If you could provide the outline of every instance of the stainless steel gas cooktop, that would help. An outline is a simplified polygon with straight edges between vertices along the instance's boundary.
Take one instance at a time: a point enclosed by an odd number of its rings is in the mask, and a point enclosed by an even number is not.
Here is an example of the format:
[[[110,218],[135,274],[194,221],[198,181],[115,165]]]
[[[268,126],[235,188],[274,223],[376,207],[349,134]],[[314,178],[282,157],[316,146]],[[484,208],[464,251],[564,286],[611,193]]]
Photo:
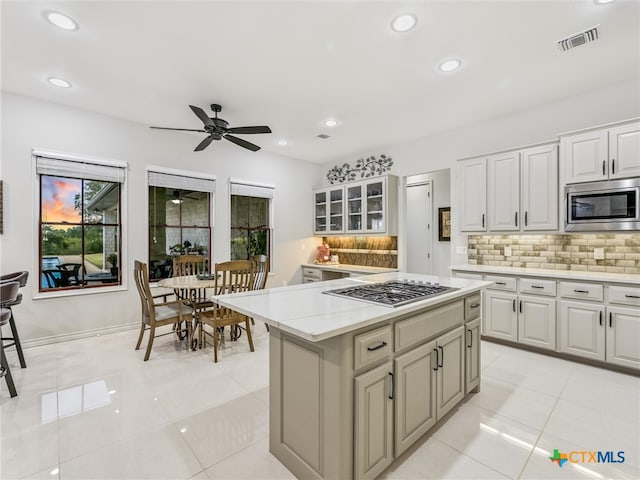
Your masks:
[[[412,280],[397,280],[371,284],[367,284],[325,291],[322,293],[351,299],[391,307],[395,307],[422,300],[451,291],[457,290],[457,288],[442,286],[435,282],[427,282]]]

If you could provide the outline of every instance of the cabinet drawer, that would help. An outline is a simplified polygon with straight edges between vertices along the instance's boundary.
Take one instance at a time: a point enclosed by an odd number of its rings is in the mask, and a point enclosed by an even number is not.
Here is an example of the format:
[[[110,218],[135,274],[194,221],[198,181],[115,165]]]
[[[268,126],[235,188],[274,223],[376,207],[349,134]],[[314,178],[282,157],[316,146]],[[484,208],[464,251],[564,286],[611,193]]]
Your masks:
[[[493,285],[489,286],[488,289],[493,289],[509,291],[516,291],[517,287],[517,278],[513,277],[502,276],[492,275],[486,275],[484,280],[488,281],[493,282]]]
[[[419,343],[451,328],[455,326],[462,325],[464,314],[464,302],[461,300],[417,314],[409,318],[395,322],[395,350],[398,351],[412,345]]]
[[[586,299],[584,300],[602,301],[604,300],[603,287],[602,285],[584,283],[568,282],[560,282],[560,294],[563,298]]]
[[[303,283],[307,283],[318,282],[322,280],[315,278],[303,277]]]
[[[320,279],[321,277],[321,271],[318,269],[303,267],[302,270],[303,277]]]
[[[464,320],[469,321],[479,317],[481,312],[481,297],[480,293],[478,293],[473,295],[469,296],[464,299]]]
[[[392,327],[389,325],[367,332],[354,336],[354,368],[357,370],[378,360],[386,357],[392,352]]]
[[[640,287],[620,286],[609,286],[608,289],[609,290],[608,294],[609,302],[628,305],[635,305],[640,306]]]
[[[556,282],[554,281],[537,279],[524,278],[520,278],[520,292],[523,293],[535,294],[552,296],[556,296]]]

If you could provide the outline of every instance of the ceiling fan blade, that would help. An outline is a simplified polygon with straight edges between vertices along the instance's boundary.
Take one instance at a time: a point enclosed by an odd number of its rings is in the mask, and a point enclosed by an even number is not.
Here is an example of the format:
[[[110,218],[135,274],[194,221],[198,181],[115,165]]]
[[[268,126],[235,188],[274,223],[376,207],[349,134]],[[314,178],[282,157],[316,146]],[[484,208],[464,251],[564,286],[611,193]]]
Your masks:
[[[255,152],[256,151],[260,150],[261,147],[258,146],[242,139],[231,135],[224,135],[223,137],[227,140],[228,140],[235,144]]]
[[[240,134],[259,134],[272,133],[271,129],[267,126],[247,126],[245,127],[237,127],[226,129],[227,133]]]
[[[190,105],[191,106],[189,106],[195,115],[198,116],[205,126],[214,126],[214,124],[207,114],[200,108],[199,107]]]
[[[200,151],[205,149],[214,139],[212,135],[209,135],[199,144],[197,146],[194,150],[195,151]]]
[[[187,129],[175,128],[159,127],[151,126],[148,128],[157,129],[171,130],[184,131],[203,132],[207,133],[206,132],[205,130]]]

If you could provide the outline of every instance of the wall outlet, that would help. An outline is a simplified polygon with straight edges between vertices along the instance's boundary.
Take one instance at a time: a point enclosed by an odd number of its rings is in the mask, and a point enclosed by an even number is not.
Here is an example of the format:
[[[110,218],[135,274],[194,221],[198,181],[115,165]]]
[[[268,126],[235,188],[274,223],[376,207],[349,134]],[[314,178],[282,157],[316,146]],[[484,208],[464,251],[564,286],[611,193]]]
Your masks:
[[[465,246],[456,246],[456,254],[465,255],[467,254],[467,247]]]
[[[594,248],[594,259],[598,260],[602,260],[605,258],[604,249],[605,248]]]
[[[507,257],[512,256],[512,248],[509,246],[505,246],[504,251],[504,256]]]

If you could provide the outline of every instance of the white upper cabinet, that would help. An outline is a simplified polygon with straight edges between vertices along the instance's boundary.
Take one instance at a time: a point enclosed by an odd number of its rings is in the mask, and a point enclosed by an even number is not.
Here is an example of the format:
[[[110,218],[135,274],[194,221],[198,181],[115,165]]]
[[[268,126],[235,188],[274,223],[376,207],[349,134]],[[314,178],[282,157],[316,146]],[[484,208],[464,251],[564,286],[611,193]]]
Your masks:
[[[461,210],[459,214],[461,231],[487,231],[486,215],[487,195],[487,160],[483,158],[460,161],[459,166],[460,188],[462,195]]]
[[[337,187],[330,187],[313,191],[314,205],[314,233],[319,234],[344,233],[344,188],[341,186]]]
[[[640,176],[640,122],[620,126],[609,130],[609,148],[610,170],[609,178],[624,178]]]
[[[315,219],[314,235],[338,234],[376,234],[397,235],[397,176],[387,175],[354,182],[346,183],[342,185],[313,190],[314,199]]]
[[[520,227],[520,152],[508,152],[502,154],[494,155],[488,158],[488,199],[489,207],[488,218],[490,231],[518,231]]]
[[[489,157],[459,161],[460,190],[461,194],[460,229],[464,232],[512,232],[557,230],[559,197],[558,188],[558,148],[556,143],[491,155]]]
[[[558,183],[558,150],[557,143],[523,150],[521,154],[521,177],[522,181],[521,190],[521,226],[523,231],[536,230],[558,230],[558,204],[559,200]]]
[[[640,176],[640,122],[633,122],[614,127],[567,135],[561,138],[561,156],[564,172],[564,183],[568,184]]]

